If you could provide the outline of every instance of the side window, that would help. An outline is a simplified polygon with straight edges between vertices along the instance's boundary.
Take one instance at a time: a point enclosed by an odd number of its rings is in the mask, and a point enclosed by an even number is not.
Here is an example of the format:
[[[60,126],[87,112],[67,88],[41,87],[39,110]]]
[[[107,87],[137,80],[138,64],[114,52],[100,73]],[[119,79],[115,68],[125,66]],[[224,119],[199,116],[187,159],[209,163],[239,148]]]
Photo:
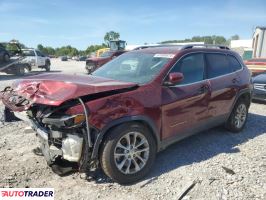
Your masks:
[[[228,58],[230,66],[234,72],[235,71],[240,70],[242,67],[238,60],[233,56],[232,55],[228,55]]]
[[[43,56],[43,55],[40,51],[36,51],[37,56]]]
[[[171,71],[172,72],[179,72],[183,73],[184,79],[180,84],[187,84],[196,82],[200,81],[204,79],[204,57],[202,53],[198,53],[196,54],[192,54],[185,57],[180,60],[174,67]]]
[[[229,63],[226,55],[217,53],[207,53],[206,55],[207,73],[208,78],[212,78],[227,74],[227,73],[231,73],[232,71],[229,66]]]

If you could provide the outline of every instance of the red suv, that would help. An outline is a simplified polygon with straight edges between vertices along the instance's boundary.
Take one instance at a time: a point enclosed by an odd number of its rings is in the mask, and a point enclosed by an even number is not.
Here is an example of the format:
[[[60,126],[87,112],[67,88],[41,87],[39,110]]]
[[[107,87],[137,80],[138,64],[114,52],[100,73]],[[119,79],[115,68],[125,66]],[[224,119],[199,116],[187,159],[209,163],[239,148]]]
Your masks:
[[[5,89],[1,95],[2,101],[8,107],[5,111],[7,120],[12,120],[12,112],[17,117],[28,121],[41,139],[41,151],[50,166],[59,174],[67,171],[66,166],[76,167],[81,171],[85,171],[99,164],[107,176],[122,184],[129,183],[139,180],[148,173],[153,164],[157,152],[173,143],[198,132],[217,126],[223,125],[232,132],[238,132],[242,130],[246,122],[251,99],[251,78],[250,73],[238,54],[223,46],[165,46],[148,48],[129,52],[122,55],[104,65],[89,76],[54,74],[44,74],[17,81],[12,86]]]

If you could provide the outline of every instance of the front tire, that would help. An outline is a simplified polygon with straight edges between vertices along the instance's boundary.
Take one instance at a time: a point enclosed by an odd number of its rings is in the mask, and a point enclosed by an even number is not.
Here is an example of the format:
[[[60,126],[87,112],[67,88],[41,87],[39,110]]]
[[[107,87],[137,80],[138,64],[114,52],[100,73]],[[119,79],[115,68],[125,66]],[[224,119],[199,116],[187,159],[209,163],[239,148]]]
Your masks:
[[[148,128],[138,123],[126,123],[128,124],[123,124],[116,127],[110,131],[104,141],[100,154],[100,160],[101,166],[105,174],[115,181],[121,184],[127,184],[135,182],[143,178],[149,171],[155,159],[156,153],[156,144],[154,139]]]
[[[6,52],[3,56],[4,63],[5,62],[9,62],[10,61],[10,57]]]
[[[246,102],[242,99],[240,99],[235,105],[229,118],[227,122],[226,123],[226,128],[230,131],[236,133],[241,132],[244,127],[246,123],[248,115],[248,106]]]
[[[22,76],[25,75],[25,71],[26,73],[25,68],[24,66],[17,66],[15,70],[14,68],[14,74],[18,76]]]

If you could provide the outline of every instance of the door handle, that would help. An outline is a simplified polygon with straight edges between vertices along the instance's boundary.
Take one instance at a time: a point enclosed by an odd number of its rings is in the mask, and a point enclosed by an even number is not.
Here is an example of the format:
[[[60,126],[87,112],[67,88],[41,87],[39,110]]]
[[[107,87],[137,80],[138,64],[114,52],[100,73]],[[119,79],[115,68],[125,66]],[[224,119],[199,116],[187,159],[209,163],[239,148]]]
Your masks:
[[[207,85],[204,85],[200,87],[198,91],[199,94],[202,94],[208,92],[209,88]]]
[[[239,79],[238,78],[234,78],[233,80],[232,78],[232,83],[235,83],[233,84],[238,83],[239,83]]]

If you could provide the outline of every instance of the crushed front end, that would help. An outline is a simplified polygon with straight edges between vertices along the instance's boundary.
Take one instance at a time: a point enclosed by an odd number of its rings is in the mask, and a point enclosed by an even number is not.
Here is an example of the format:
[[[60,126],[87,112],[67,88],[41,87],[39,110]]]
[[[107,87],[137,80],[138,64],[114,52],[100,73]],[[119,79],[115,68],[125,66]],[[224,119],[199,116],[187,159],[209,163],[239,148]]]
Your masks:
[[[35,103],[34,101],[22,96],[15,90],[10,87],[8,87],[0,93],[0,98],[6,107],[4,112],[6,121],[13,121],[19,119],[28,122],[40,140],[40,147],[34,150],[36,154],[43,155],[46,160],[48,165],[52,167],[53,171],[60,175],[63,175],[73,170],[83,172],[87,171],[95,162],[90,160],[92,148],[92,142],[94,139],[94,135],[95,129],[89,127],[88,118],[88,113],[89,111],[81,99],[77,98],[77,99],[67,101],[59,106],[47,105]],[[73,115],[66,114],[66,111],[69,107],[80,103],[83,107],[83,112],[79,114]]]

